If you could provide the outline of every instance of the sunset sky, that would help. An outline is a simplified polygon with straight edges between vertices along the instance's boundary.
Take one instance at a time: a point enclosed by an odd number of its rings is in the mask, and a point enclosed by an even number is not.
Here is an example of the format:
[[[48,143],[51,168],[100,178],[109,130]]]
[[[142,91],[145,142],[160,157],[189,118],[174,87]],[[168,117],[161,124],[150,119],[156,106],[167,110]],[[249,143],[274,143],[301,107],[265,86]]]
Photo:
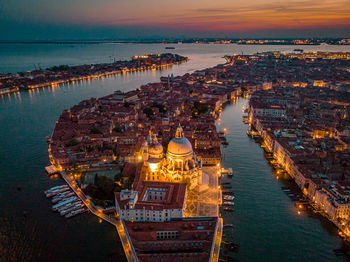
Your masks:
[[[350,0],[321,0],[317,1],[305,0],[298,1],[292,0],[269,1],[265,0],[149,0],[8,0],[0,0],[0,40],[27,39],[37,40],[64,39],[120,39],[150,37],[209,37],[213,36],[228,37],[313,37],[350,37]]]

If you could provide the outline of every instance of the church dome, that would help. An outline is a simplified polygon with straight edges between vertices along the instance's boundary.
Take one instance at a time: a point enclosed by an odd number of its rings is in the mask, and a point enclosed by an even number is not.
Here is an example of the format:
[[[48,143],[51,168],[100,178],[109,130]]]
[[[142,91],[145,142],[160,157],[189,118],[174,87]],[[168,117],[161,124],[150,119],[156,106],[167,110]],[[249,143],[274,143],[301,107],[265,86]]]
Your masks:
[[[152,155],[159,155],[163,154],[163,148],[161,144],[159,143],[156,144],[149,147],[149,154]]]
[[[149,144],[148,151],[150,158],[162,158],[163,156],[163,147],[158,141],[156,134],[152,134],[151,130],[148,138]]]
[[[189,140],[185,137],[184,137],[182,128],[179,126],[177,129],[176,133],[175,138],[171,139],[171,140],[168,145],[168,149],[167,153],[169,154],[182,156],[184,155],[188,155],[193,153],[192,146]]]

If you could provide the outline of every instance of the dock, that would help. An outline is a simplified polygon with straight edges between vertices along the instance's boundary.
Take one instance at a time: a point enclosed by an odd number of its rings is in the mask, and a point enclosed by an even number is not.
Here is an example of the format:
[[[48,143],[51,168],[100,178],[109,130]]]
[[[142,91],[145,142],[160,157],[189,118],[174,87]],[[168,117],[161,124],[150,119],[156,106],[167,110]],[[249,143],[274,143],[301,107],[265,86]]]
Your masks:
[[[102,212],[103,210],[96,208],[75,183],[75,181],[70,178],[64,171],[60,172],[62,177],[70,187],[80,199],[88,209],[91,213],[97,216],[107,222],[113,225],[116,229],[118,233],[120,239],[128,262],[137,262],[139,261],[136,254],[134,247],[123,222],[117,213],[115,216],[108,215]]]
[[[46,171],[49,176],[52,175],[59,173],[59,170],[53,165],[52,165],[45,167],[45,169]]]
[[[221,174],[224,175],[232,176],[233,175],[233,171],[232,168],[224,169],[226,168],[221,168]]]

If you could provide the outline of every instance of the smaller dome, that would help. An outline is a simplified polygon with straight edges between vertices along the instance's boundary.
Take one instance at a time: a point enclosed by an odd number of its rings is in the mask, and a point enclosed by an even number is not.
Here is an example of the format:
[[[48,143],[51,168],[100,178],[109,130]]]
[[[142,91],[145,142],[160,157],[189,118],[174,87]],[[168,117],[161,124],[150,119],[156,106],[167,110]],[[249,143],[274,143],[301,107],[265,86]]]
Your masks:
[[[161,144],[160,143],[156,143],[158,144],[152,145],[149,147],[149,151],[148,151],[150,155],[152,157],[151,155],[158,155],[163,154],[163,148]]]
[[[148,149],[149,157],[152,158],[158,159],[163,157],[163,147],[158,141],[156,133],[155,135],[150,129],[148,139]]]

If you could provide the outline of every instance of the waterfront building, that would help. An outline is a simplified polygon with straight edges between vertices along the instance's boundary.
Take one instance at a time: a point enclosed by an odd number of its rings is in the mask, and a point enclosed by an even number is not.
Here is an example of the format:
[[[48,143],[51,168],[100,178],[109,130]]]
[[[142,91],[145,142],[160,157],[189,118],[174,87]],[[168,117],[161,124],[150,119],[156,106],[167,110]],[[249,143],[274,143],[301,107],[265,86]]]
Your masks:
[[[185,217],[187,218],[175,219],[161,223],[150,222],[146,223],[142,222],[125,222],[126,227],[140,262],[163,261],[180,261],[197,262],[212,261],[216,236],[218,228],[218,217]]]
[[[150,182],[152,181],[138,181],[138,183],[134,184],[131,190],[126,189],[115,193],[115,198],[116,210],[122,219],[126,221],[136,222],[140,221],[145,222],[160,222],[169,221],[174,218],[179,218],[183,217],[185,208],[186,198],[186,184],[182,183]]]
[[[350,186],[337,184],[330,185],[329,187],[324,187],[316,191],[314,196],[314,200],[318,207],[322,209],[332,219],[341,219],[348,220],[350,213]]]
[[[159,144],[155,135],[149,137],[147,142],[143,144],[142,154],[140,158],[144,160],[144,165],[148,167],[145,178],[148,181],[156,181],[171,182],[184,183],[188,184],[189,188],[193,189],[202,183],[202,165],[200,160],[196,156],[193,150],[191,142],[185,137],[182,127],[180,125],[176,130],[175,137],[171,139],[168,145],[165,158],[163,155],[163,147]]]
[[[274,117],[279,118],[285,116],[286,112],[286,110],[284,107],[284,106],[276,104],[265,104],[254,101],[254,103],[251,103],[250,106],[250,112],[255,116],[264,117],[262,116]]]

